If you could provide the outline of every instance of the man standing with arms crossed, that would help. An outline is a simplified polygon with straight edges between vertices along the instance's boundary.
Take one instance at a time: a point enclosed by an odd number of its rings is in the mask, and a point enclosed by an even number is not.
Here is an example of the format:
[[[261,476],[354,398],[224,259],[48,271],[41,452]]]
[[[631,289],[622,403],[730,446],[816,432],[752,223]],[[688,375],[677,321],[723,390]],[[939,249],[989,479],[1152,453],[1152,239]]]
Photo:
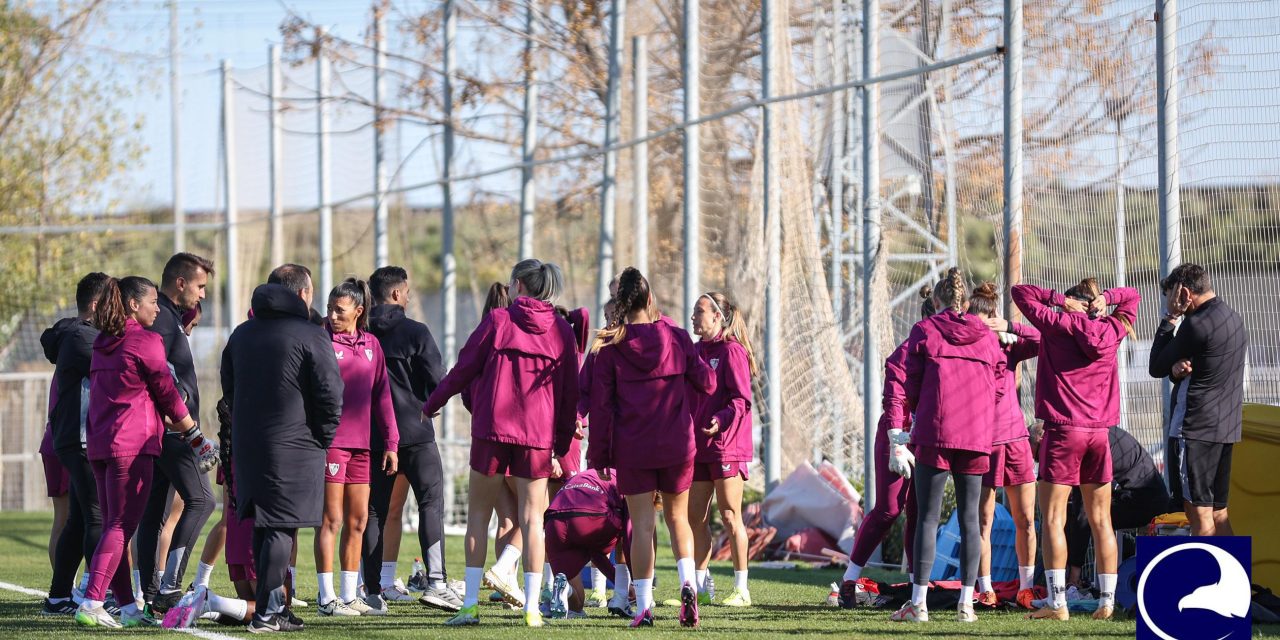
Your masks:
[[[1155,378],[1169,377],[1175,382],[1168,424],[1168,465],[1172,496],[1182,499],[1194,536],[1232,535],[1227,506],[1233,444],[1241,440],[1244,367],[1249,339],[1241,316],[1216,295],[1204,266],[1188,263],[1177,266],[1160,284],[1167,308],[1153,340],[1148,373]]]

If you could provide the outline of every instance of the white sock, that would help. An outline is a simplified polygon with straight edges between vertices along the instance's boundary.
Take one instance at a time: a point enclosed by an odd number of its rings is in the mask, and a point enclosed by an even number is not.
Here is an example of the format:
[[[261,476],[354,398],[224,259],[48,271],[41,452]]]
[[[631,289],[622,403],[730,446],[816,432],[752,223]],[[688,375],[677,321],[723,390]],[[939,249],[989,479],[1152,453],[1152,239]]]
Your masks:
[[[695,585],[699,593],[706,593],[706,581],[709,571],[705,569],[703,570],[695,570]]]
[[[1099,599],[1099,606],[1114,606],[1114,597],[1118,576],[1118,574],[1098,574],[1100,596]]]
[[[863,566],[850,562],[847,567],[843,577],[843,581],[856,581],[860,578]]]
[[[82,591],[88,590],[87,589],[90,577],[88,572],[83,572],[81,578],[79,585],[79,589]]]
[[[958,608],[963,609],[970,609],[973,607],[974,597],[974,587],[967,585],[960,588],[960,598],[958,602]]]
[[[484,571],[483,567],[465,567],[465,583],[464,608],[476,605],[478,601],[479,592],[481,587]]]
[[[358,597],[358,583],[360,571],[341,571],[341,597],[344,602],[350,602],[354,600]]]
[[[1054,609],[1059,609],[1066,606],[1066,569],[1046,569],[1045,571],[1050,599],[1050,607]]]
[[[625,607],[629,599],[629,591],[632,583],[630,571],[628,565],[621,563],[615,564],[614,587],[614,601],[620,603]]]
[[[133,596],[134,600],[141,600],[145,597],[141,589],[141,575],[139,570],[135,569],[132,571],[133,575],[132,585],[133,591]],[[120,595],[116,595],[117,599],[119,599]]]
[[[382,565],[380,578],[382,590],[388,590],[393,588],[396,578],[397,562],[391,561],[389,562],[383,562]]]
[[[735,588],[742,592],[748,591],[748,570],[739,571],[735,570],[734,574],[735,584]]]
[[[991,576],[987,575],[988,576],[979,576],[977,583],[977,591],[980,593],[984,593],[993,591],[992,585]]]
[[[1029,589],[1033,587],[1035,570],[1035,565],[1030,566],[1020,566],[1018,567],[1020,590],[1025,589]]]
[[[637,606],[636,610],[637,614],[653,608],[653,603],[652,578],[647,579],[638,579],[634,580],[634,585],[636,594]]]
[[[515,571],[515,565],[521,554],[521,549],[512,545],[506,545],[495,563],[493,567],[494,572],[504,576],[513,574]]]
[[[207,609],[233,618],[242,621],[247,619],[248,602],[234,598],[221,597],[209,592],[207,603]]]
[[[71,598],[47,598],[48,602],[52,604],[56,604],[68,601]]]
[[[333,572],[317,572],[318,588],[318,600],[317,605],[322,606],[337,598],[334,588],[333,577]]]
[[[85,599],[81,606],[85,608],[90,610],[103,607],[104,605],[104,601],[101,601]]]
[[[524,578],[525,604],[524,611],[527,613],[539,611],[539,585],[543,574],[536,572],[524,572]]]
[[[594,593],[603,595],[606,590],[606,580],[603,572],[593,566],[591,570],[591,579],[592,589]]]
[[[682,588],[684,584],[695,584],[696,576],[695,564],[692,558],[681,558],[677,560],[677,568],[679,578]]]
[[[928,584],[920,585],[912,583],[912,601],[918,609],[927,609],[927,600]]]
[[[542,573],[543,583],[546,589],[551,589],[554,584],[554,575],[550,563],[544,563]]]
[[[197,586],[208,586],[214,567],[201,561],[198,565],[194,583]]]

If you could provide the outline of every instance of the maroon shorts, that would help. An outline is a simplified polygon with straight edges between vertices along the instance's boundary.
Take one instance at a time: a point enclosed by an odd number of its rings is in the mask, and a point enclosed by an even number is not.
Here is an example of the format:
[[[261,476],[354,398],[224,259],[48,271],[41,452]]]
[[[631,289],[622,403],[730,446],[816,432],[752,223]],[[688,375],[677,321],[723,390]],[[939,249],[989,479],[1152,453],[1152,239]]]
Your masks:
[[[655,491],[676,494],[688,491],[693,481],[694,463],[691,461],[684,464],[661,468],[616,468],[615,473],[619,493],[625,496],[648,493]]]
[[[697,482],[707,482],[739,476],[745,481],[749,479],[748,474],[748,468],[749,462],[735,461],[709,462],[694,462],[692,481]]]
[[[333,484],[369,484],[371,477],[371,461],[370,450],[364,449],[330,448],[327,452],[325,474],[325,482]]]
[[[43,464],[48,498],[61,497],[68,494],[70,486],[69,473],[55,455],[42,453],[41,457]]]
[[[607,575],[614,569],[609,557],[623,536],[623,532],[606,514],[566,513],[548,512],[544,522],[546,558],[554,573],[562,573],[568,576],[577,575],[590,562]]]
[[[472,438],[470,457],[470,465],[473,470],[486,476],[507,475],[518,478],[533,479],[549,478],[552,474],[552,463],[553,453],[552,449],[541,449],[477,438]]]
[[[1035,471],[1033,458],[1028,438],[1021,438],[1011,442],[993,445],[989,460],[989,469],[983,477],[983,486],[991,488],[1022,485],[1035,482]]]
[[[990,465],[990,454],[958,449],[933,447],[925,445],[916,445],[913,452],[917,464],[924,464],[937,469],[965,475],[982,475],[987,473]]]
[[[254,565],[250,564],[229,564],[228,567],[230,580],[233,582],[242,581],[256,581],[257,577]]]
[[[1108,429],[1067,429],[1046,427],[1039,452],[1039,480],[1059,485],[1074,486],[1111,483],[1113,475]]]

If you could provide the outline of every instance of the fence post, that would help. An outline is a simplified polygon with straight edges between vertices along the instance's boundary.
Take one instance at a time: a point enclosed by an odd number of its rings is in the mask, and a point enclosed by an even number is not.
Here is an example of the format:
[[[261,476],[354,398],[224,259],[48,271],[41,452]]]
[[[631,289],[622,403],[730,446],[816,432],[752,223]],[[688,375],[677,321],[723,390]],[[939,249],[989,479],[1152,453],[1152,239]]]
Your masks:
[[[1160,252],[1159,274],[1163,278],[1181,261],[1180,200],[1180,163],[1178,135],[1179,99],[1177,76],[1177,0],[1156,0],[1157,119],[1158,203]],[[1162,412],[1166,440],[1169,419],[1172,385],[1166,376],[1162,382]]]
[[[692,331],[691,317],[700,291],[700,141],[699,128],[695,125],[685,127],[683,150],[684,202],[684,292],[683,325],[687,330]],[[686,124],[700,117],[700,0],[684,0],[684,12],[682,70],[684,101],[684,120]]]
[[[315,292],[314,303],[323,312],[329,292],[333,289],[333,228],[330,186],[330,127],[328,101],[330,90],[330,64],[324,50],[325,29],[320,27],[317,31],[317,103],[318,157],[319,251],[320,260],[319,271],[319,289]]]
[[[456,72],[456,8],[453,0],[445,0],[444,9],[444,115],[442,181],[443,218],[442,241],[442,297],[444,336],[444,357],[446,370],[452,368],[456,358],[456,326],[457,322],[456,291],[456,258],[454,252],[455,230],[451,180],[454,151],[453,88]],[[446,440],[451,436],[453,412],[451,403],[445,406],[442,415],[442,432]]]
[[[269,171],[270,197],[269,222],[271,242],[270,247],[271,265],[272,269],[284,263],[283,213],[283,191],[280,178],[282,166],[281,93],[282,89],[281,50],[280,45],[271,45],[269,52]]]
[[[222,95],[222,116],[224,195],[226,210],[224,222],[226,249],[225,285],[228,320],[227,325],[229,330],[233,329],[242,317],[241,308],[241,298],[238,285],[240,267],[238,240],[238,205],[236,195],[236,184],[234,98],[233,74],[231,61],[224,59],[221,65]]]
[[[526,0],[526,29],[524,63],[525,67],[522,152],[522,162],[529,163],[533,162],[537,141],[537,124],[538,102],[537,70],[534,59],[536,48],[535,40],[537,0]],[[519,242],[519,260],[525,260],[534,257],[534,236],[536,201],[535,168],[527,164],[521,170],[522,185],[520,205]]]
[[[837,331],[843,334],[843,289],[845,285],[842,264],[845,206],[844,198],[845,164],[845,143],[847,108],[847,92],[841,91],[831,95],[833,106],[830,187],[830,224],[828,242],[830,250],[830,269],[828,273],[828,287]],[[844,0],[832,0],[833,47],[832,84],[840,84],[848,81],[847,72]],[[835,448],[830,453],[836,468],[844,470],[847,454],[844,445],[846,438],[846,426],[841,415],[833,425]]]
[[[633,184],[632,212],[635,240],[634,264],[643,273],[648,274],[648,199],[649,195],[648,176],[648,159],[647,142],[642,142],[635,145],[632,149],[633,168],[632,172]],[[640,138],[648,134],[648,67],[646,38],[642,35],[633,37],[632,58],[633,90],[632,117],[632,138]]]
[[[1015,309],[1009,294],[1012,285],[1022,281],[1023,184],[1022,160],[1023,108],[1022,96],[1023,0],[1004,0],[1003,25],[1004,50],[1003,113],[1004,132],[1002,150],[1004,205],[1003,210],[1004,258],[1004,312],[1006,318],[1014,318]]]
[[[387,194],[388,184],[385,158],[386,152],[385,113],[382,105],[385,95],[385,70],[387,62],[386,52],[385,7],[380,5],[374,7],[374,52],[375,58],[373,92],[374,116],[374,161],[375,195],[374,228],[374,268],[389,265],[388,244],[388,209]]]
[[[863,221],[862,246],[862,284],[863,392],[864,414],[863,437],[863,493],[865,508],[869,510],[875,505],[875,479],[874,446],[875,429],[880,413],[880,360],[878,338],[872,318],[876,310],[872,300],[880,247],[881,204],[880,199],[879,97],[880,89],[879,84],[871,83],[862,87]],[[877,75],[879,68],[879,0],[863,0],[863,79],[868,80]]]
[[[186,218],[184,205],[181,154],[181,92],[179,16],[177,0],[169,0],[170,34],[169,50],[171,137],[172,205],[173,213],[174,253],[186,251]]]
[[[603,317],[603,309],[609,298],[608,284],[614,273],[617,189],[616,178],[618,150],[611,148],[618,143],[620,127],[620,92],[624,25],[626,6],[625,0],[612,0],[610,12],[610,33],[606,93],[605,141],[604,170],[601,193],[601,213],[598,258],[597,291],[595,313],[597,317]]]
[[[781,349],[779,343],[781,328],[781,208],[772,200],[777,192],[777,175],[773,165],[773,141],[772,136],[773,104],[766,102],[763,108],[762,121],[763,194],[762,201],[763,216],[766,227],[766,244],[767,264],[764,351],[766,374],[767,435],[764,456],[766,491],[771,491],[781,480],[781,440],[783,421],[781,389]],[[762,28],[762,99],[767,100],[773,96],[772,78],[774,63],[775,0],[761,0]]]

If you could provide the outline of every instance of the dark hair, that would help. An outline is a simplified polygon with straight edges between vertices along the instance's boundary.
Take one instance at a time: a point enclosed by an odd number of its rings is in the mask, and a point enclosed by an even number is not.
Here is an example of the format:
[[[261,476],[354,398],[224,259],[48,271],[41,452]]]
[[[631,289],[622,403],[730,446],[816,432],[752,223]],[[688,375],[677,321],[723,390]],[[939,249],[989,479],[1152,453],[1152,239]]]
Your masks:
[[[123,335],[129,313],[127,304],[131,301],[139,301],[150,292],[156,289],[156,285],[147,278],[139,276],[130,276],[122,279],[108,278],[93,316],[93,325],[101,331],[118,337]]]
[[[110,277],[106,273],[93,272],[86,275],[78,282],[76,292],[76,301],[79,314],[87,313],[92,303],[100,298]]]
[[[508,307],[511,303],[508,286],[498,282],[493,282],[489,288],[484,305],[483,315],[487,316],[494,309]]]
[[[995,317],[997,314],[999,295],[996,284],[992,282],[984,282],[971,293],[969,300],[970,305],[969,312],[982,316],[991,317]]]
[[[626,267],[618,277],[617,295],[613,299],[614,305],[613,310],[607,319],[606,327],[597,333],[597,338],[593,346],[593,351],[597,351],[603,346],[620,342],[625,338],[625,320],[632,313],[642,310],[650,309],[651,299],[649,282],[636,267]]]
[[[524,286],[526,295],[536,299],[549,302],[559,297],[563,289],[563,276],[560,267],[553,263],[547,263],[533,258],[519,261],[512,269],[511,282],[520,281]]]
[[[385,266],[377,269],[371,274],[368,283],[375,302],[384,303],[390,299],[391,292],[408,283],[408,275],[406,270],[397,266]]]
[[[286,263],[274,269],[268,276],[267,283],[281,285],[296,293],[310,288],[312,276],[310,271],[306,266],[290,263]]]
[[[933,300],[933,288],[928,285],[924,285],[919,292],[922,299],[921,306],[921,314],[922,318],[927,318],[936,314],[936,309]]]
[[[1091,303],[1097,297],[1102,295],[1103,292],[1096,278],[1084,278],[1077,284],[1068,289],[1064,292],[1064,296],[1078,300],[1087,303]],[[1127,335],[1131,338],[1136,337],[1136,333],[1128,319],[1122,316],[1116,316],[1125,328]]]
[[[1212,290],[1212,286],[1209,275],[1203,266],[1192,263],[1183,263],[1172,270],[1169,275],[1160,281],[1160,289],[1162,294],[1167,294],[1181,285],[1197,296]]]
[[[186,252],[174,254],[167,262],[162,273],[161,287],[167,288],[175,284],[178,278],[189,280],[194,279],[198,272],[202,270],[209,275],[214,275],[213,262],[201,256]]]
[[[362,331],[367,330],[369,310],[368,303],[373,299],[366,281],[353,278],[347,278],[341,283],[334,287],[327,298],[331,305],[336,298],[351,298],[357,307],[363,307],[356,321],[357,329]]]
[[[967,290],[961,270],[957,267],[951,267],[945,276],[934,287],[932,294],[936,305],[963,314]]]

